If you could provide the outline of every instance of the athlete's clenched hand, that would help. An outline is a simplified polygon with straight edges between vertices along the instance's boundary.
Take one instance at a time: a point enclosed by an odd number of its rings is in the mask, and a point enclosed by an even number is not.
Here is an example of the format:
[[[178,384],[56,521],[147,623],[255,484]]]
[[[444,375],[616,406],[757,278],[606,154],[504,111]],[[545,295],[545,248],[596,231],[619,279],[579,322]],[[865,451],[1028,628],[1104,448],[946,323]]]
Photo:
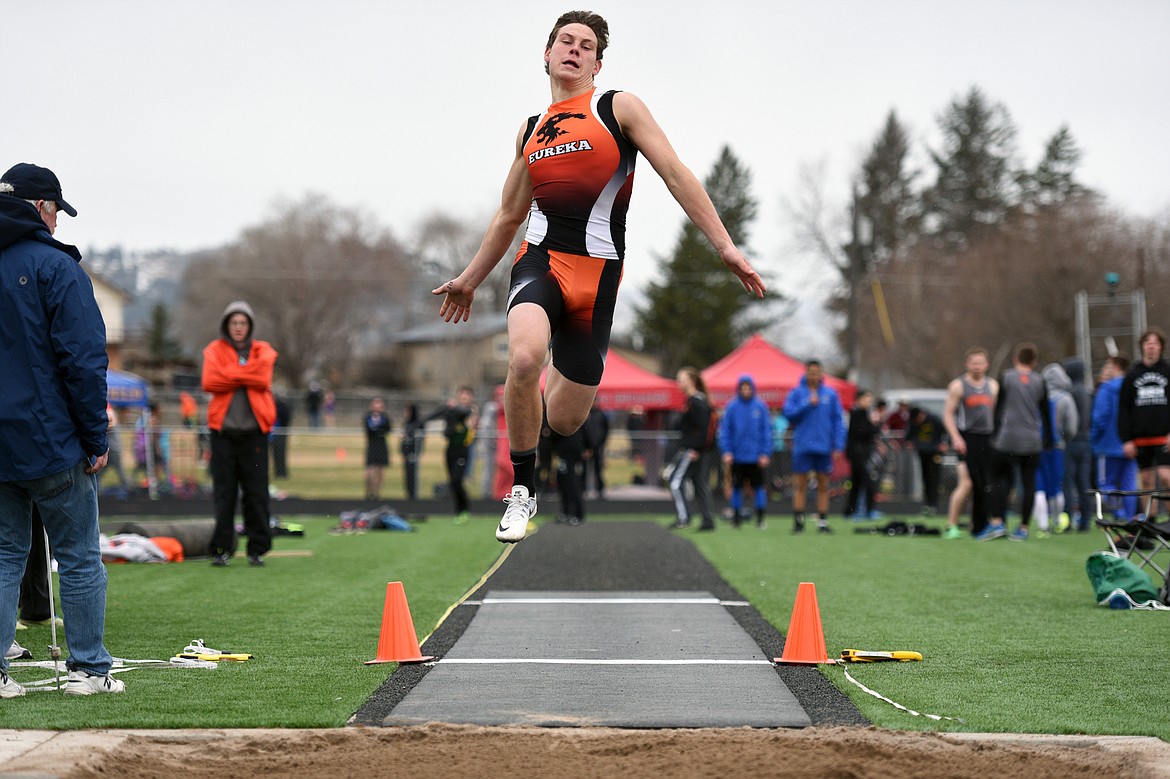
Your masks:
[[[432,294],[444,296],[439,313],[441,318],[448,322],[456,322],[467,321],[470,315],[475,289],[455,278],[432,290]]]

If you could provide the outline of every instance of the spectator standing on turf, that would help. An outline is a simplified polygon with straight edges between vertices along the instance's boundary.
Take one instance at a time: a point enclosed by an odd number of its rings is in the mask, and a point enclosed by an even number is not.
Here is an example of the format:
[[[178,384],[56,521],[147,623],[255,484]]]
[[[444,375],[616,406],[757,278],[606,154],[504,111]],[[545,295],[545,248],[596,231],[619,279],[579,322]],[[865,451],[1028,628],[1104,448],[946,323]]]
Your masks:
[[[767,500],[767,491],[764,481],[764,473],[770,461],[773,448],[769,410],[764,402],[757,396],[754,379],[745,373],[738,381],[736,395],[724,410],[719,430],[719,443],[725,475],[725,490],[728,494],[732,511],[731,524],[737,528],[749,517],[744,506],[744,492],[749,491],[754,499],[756,526],[764,529]]]
[[[924,408],[919,407],[912,409],[910,426],[908,430],[908,439],[913,446],[918,457],[923,485],[922,502],[922,513],[932,515],[938,512],[939,477],[941,468],[941,458],[945,448],[944,436],[945,430],[942,420]]]
[[[150,403],[149,408],[149,416],[140,416],[135,426],[134,451],[137,469],[143,472],[147,485],[150,485],[152,476],[156,484],[169,486],[169,433],[162,424],[161,409],[158,403]]]
[[[846,452],[851,468],[851,483],[845,512],[846,516],[855,519],[875,518],[877,513],[875,509],[875,488],[870,472],[870,463],[876,443],[881,431],[873,410],[874,394],[867,390],[862,390],[857,393],[854,407],[851,411],[846,439]]]
[[[325,390],[322,406],[322,414],[325,426],[331,428],[336,427],[336,394],[331,390]]]
[[[425,431],[419,421],[417,404],[411,403],[406,406],[403,425],[403,431],[400,443],[400,449],[403,459],[405,494],[410,501],[418,500],[418,464],[421,458],[425,439]]]
[[[679,422],[680,444],[670,476],[669,487],[676,513],[675,530],[690,526],[690,516],[685,493],[685,484],[690,483],[702,517],[699,531],[711,531],[715,529],[714,517],[715,513],[711,493],[711,468],[715,459],[713,425],[718,422],[712,417],[716,414],[707,399],[706,386],[698,370],[687,365],[678,371],[676,381],[686,399],[683,413]]]
[[[591,454],[587,459],[585,464],[586,476],[586,492],[591,493],[599,499],[605,499],[605,453],[609,432],[609,421],[607,415],[600,408],[595,400],[585,421],[586,437]]]
[[[999,390],[998,382],[986,374],[990,365],[987,351],[981,347],[972,347],[966,354],[964,374],[949,383],[943,421],[948,433],[951,444],[958,456],[958,484],[950,497],[947,527],[944,536],[948,539],[960,539],[959,516],[967,499],[971,497],[971,534],[978,535],[987,525],[991,487],[990,460],[992,435],[994,431],[994,410]]]
[[[818,532],[831,533],[827,520],[829,504],[829,481],[833,468],[833,459],[843,451],[846,437],[842,407],[837,393],[824,383],[822,366],[818,360],[808,360],[806,364],[806,373],[785,399],[784,413],[791,423],[793,434],[794,499],[794,533],[800,533],[804,530],[809,474],[815,473],[817,492]]]
[[[773,441],[773,454],[766,477],[767,485],[771,492],[778,496],[786,493],[791,473],[791,454],[788,450],[788,435],[790,424],[788,420],[784,415],[782,409],[774,409],[771,417]]]
[[[389,464],[389,450],[387,438],[391,430],[391,421],[385,413],[385,404],[383,398],[374,398],[370,402],[368,411],[364,418],[364,427],[366,435],[365,482],[365,496],[367,500],[379,500],[384,470]]]
[[[1092,487],[1091,400],[1085,386],[1085,366],[1082,360],[1076,357],[1063,359],[1062,364],[1071,382],[1070,393],[1074,401],[1078,416],[1078,427],[1075,435],[1065,443],[1065,483],[1064,488],[1067,508],[1071,515],[1071,524],[1077,531],[1084,532],[1090,528],[1089,516],[1094,512],[1093,498],[1089,495]]]
[[[325,396],[320,384],[316,381],[311,381],[308,387],[305,399],[308,420],[310,428],[317,428],[321,427],[321,411]]]
[[[1137,464],[1135,459],[1126,456],[1124,446],[1118,431],[1118,412],[1121,387],[1129,368],[1128,356],[1116,355],[1106,359],[1100,373],[1100,382],[1093,400],[1090,438],[1095,462],[1096,485],[1100,491],[1136,491],[1138,482]],[[1136,496],[1116,497],[1104,496],[1103,514],[1112,518],[1128,521],[1134,518],[1138,512],[1138,501]]]
[[[447,439],[446,462],[449,489],[454,500],[455,520],[458,525],[470,519],[470,502],[464,483],[466,471],[468,449],[473,443],[478,416],[472,389],[465,386],[458,390],[457,396],[422,419],[418,424],[423,425],[440,417],[444,423],[444,435]]]
[[[1017,350],[1013,367],[998,379],[999,389],[995,411],[995,431],[993,435],[991,461],[993,485],[990,523],[975,539],[982,541],[1005,537],[1007,533],[1004,520],[1015,473],[1018,469],[1021,486],[1020,526],[1011,534],[1011,540],[1026,541],[1035,498],[1036,473],[1041,451],[1052,446],[1053,436],[1046,383],[1041,375],[1035,371],[1039,357],[1034,344],[1024,343]]]
[[[0,383],[0,643],[6,649],[14,644],[21,579],[30,553],[32,509],[38,508],[57,562],[68,649],[66,695],[124,692],[124,683],[108,675],[113,661],[103,642],[106,610],[107,575],[100,553],[96,476],[108,463],[105,326],[78,249],[54,239],[59,211],[76,217],[77,211],[63,199],[60,182],[51,170],[23,162],[10,168],[0,179],[0,319],[5,335],[0,341],[0,365],[4,365],[4,381]],[[0,660],[0,699],[25,695],[25,688],[8,677],[8,652]]]
[[[226,306],[220,321],[220,337],[208,344],[203,351],[202,386],[212,396],[207,410],[210,433],[212,475],[216,524],[210,545],[213,566],[228,566],[237,546],[235,523],[236,505],[242,493],[242,512],[248,541],[246,551],[249,564],[256,567],[264,566],[263,557],[273,546],[269,510],[269,470],[268,435],[277,417],[271,386],[277,353],[269,343],[254,338],[255,314],[248,303],[239,299]]]
[[[562,510],[556,521],[576,526],[584,523],[587,514],[583,497],[585,456],[587,445],[585,432],[583,426],[572,434],[563,436],[552,433],[552,445],[556,462],[556,482]]]
[[[183,391],[179,393],[179,407],[181,424],[185,427],[192,428],[198,426],[198,404],[194,397],[187,391]]]
[[[107,402],[106,411],[109,423],[108,430],[109,453],[108,462],[108,468],[114,473],[118,480],[116,496],[124,500],[129,494],[129,483],[121,459],[121,436],[117,429],[120,423],[117,410]],[[98,473],[99,485],[102,478],[103,471]]]
[[[272,452],[273,478],[288,478],[288,447],[291,430],[292,409],[290,405],[281,393],[274,394],[276,418],[270,437]]]
[[[1159,328],[1151,327],[1140,336],[1141,360],[1130,369],[1121,386],[1118,409],[1118,429],[1126,456],[1136,460],[1139,471],[1139,480],[1142,490],[1151,490],[1160,486],[1170,489],[1170,452],[1167,448],[1170,431],[1170,365],[1164,359],[1165,335]],[[1141,507],[1149,515],[1152,506]]]
[[[479,492],[480,496],[490,496],[493,491],[496,467],[496,449],[498,438],[498,416],[499,410],[497,401],[489,399],[482,404],[479,417],[477,437],[478,459],[481,463],[479,482],[480,486]]]
[[[1053,437],[1053,447],[1041,452],[1037,483],[1037,493],[1033,511],[1033,516],[1039,529],[1043,531],[1053,530],[1059,533],[1065,532],[1072,521],[1065,510],[1065,496],[1064,492],[1066,461],[1065,453],[1066,443],[1076,435],[1079,423],[1075,400],[1071,394],[1071,383],[1062,366],[1057,363],[1050,363],[1042,371],[1049,390],[1049,406],[1052,417]]]
[[[508,371],[503,398],[515,481],[496,535],[507,544],[520,541],[537,510],[535,468],[542,418],[560,435],[572,433],[585,421],[602,377],[625,256],[625,225],[637,155],[645,157],[692,222],[711,243],[726,268],[737,277],[749,293],[763,298],[764,282],[732,240],[702,184],[683,164],[646,105],[630,92],[595,90],[609,36],[608,22],[591,11],[572,11],[559,16],[548,37],[543,57],[551,94],[551,106],[524,122],[515,137],[513,158],[500,203],[478,251],[462,273],[432,291],[443,298],[439,315],[447,321],[464,322],[470,315],[475,291],[503,257],[524,220],[528,219],[526,238],[513,265],[508,308]],[[540,377],[550,355],[543,391]]]

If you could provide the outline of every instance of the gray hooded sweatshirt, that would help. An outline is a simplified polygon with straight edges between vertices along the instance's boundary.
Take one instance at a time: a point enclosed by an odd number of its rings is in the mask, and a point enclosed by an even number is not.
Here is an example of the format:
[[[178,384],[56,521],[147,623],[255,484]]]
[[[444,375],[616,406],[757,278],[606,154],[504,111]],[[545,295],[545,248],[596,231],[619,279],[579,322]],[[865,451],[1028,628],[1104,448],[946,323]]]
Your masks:
[[[1048,385],[1050,404],[1053,408],[1054,444],[1057,448],[1062,448],[1077,435],[1079,427],[1079,415],[1075,400],[1071,393],[1072,383],[1064,368],[1058,363],[1053,362],[1043,368],[1043,376]]]

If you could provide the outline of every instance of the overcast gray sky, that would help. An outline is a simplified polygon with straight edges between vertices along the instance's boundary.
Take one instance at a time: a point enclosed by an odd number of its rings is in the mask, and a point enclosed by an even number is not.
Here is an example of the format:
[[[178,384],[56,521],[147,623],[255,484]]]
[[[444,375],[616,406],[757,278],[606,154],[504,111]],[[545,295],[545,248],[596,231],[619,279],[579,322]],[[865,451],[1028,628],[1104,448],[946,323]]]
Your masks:
[[[540,56],[551,25],[571,5],[519,0],[414,2],[200,0],[196,2],[58,0],[0,5],[5,77],[0,80],[0,170],[19,160],[53,167],[80,218],[62,220],[58,237],[81,246],[195,249],[223,244],[267,215],[274,200],[320,191],[341,205],[363,207],[408,242],[419,219],[439,208],[466,218],[485,218],[495,206],[521,122],[548,105],[549,91]],[[1018,128],[1021,160],[1034,164],[1047,137],[1067,122],[1084,153],[1082,179],[1129,213],[1151,215],[1170,209],[1170,102],[1168,94],[1170,3],[1163,0],[853,0],[625,0],[592,6],[610,21],[611,39],[598,86],[632,91],[647,103],[685,161],[702,179],[726,143],[752,171],[761,211],[749,244],[758,265],[791,286],[810,275],[810,262],[793,255],[782,202],[795,196],[800,165],[824,162],[831,194],[845,201],[849,176],[893,107],[921,145],[937,142],[936,119],[947,103],[976,84],[1007,107]],[[682,214],[644,159],[639,165],[629,220],[626,284],[639,285],[653,274],[654,256],[670,252]]]

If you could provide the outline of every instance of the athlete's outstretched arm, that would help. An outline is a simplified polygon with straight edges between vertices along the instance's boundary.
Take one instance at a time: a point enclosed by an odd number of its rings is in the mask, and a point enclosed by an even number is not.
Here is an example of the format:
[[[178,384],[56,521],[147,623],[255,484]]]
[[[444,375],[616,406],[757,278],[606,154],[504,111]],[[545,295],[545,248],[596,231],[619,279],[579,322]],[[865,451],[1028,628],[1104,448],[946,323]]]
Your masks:
[[[746,290],[760,297],[765,293],[765,286],[761,278],[733,242],[703,186],[690,170],[682,163],[663,131],[642,101],[628,92],[619,92],[614,97],[613,105],[615,116],[623,132],[646,158],[663,180],[673,196],[693,223],[704,233],[728,268],[740,279]]]
[[[517,136],[516,154],[505,182],[500,206],[492,217],[478,251],[460,275],[433,290],[431,294],[444,296],[439,314],[445,321],[457,323],[469,319],[475,291],[503,257],[528,213],[532,199],[532,186],[523,152],[525,125]]]

